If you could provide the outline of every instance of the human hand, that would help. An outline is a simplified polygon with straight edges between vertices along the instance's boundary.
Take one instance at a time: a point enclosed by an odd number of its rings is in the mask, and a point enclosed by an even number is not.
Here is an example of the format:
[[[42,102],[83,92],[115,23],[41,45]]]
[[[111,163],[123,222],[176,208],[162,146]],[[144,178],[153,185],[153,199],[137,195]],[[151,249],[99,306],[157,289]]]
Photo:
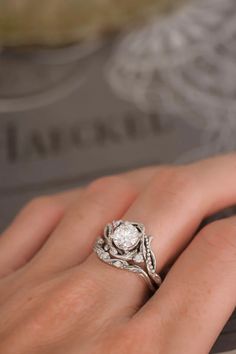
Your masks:
[[[207,354],[236,305],[236,217],[214,222],[204,228],[193,238],[202,220],[206,217],[236,203],[236,155],[232,154],[184,166],[174,167],[167,166],[144,169],[119,176],[107,177],[97,180],[81,191],[70,192],[50,197],[42,197],[30,203],[3,234],[0,241],[0,353],[9,354],[127,354],[176,354]],[[114,268],[100,261],[92,251],[95,240],[101,233],[106,223],[120,218],[144,223],[149,234],[154,236],[153,249],[157,257],[157,271],[161,272],[173,265],[159,290],[151,297],[145,282],[135,274]]]

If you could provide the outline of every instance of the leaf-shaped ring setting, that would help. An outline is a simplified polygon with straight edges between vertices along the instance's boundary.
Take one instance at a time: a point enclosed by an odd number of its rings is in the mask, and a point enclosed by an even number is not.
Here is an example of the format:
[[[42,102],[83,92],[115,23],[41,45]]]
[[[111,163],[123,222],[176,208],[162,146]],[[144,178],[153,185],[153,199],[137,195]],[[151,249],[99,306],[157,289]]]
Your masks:
[[[160,286],[162,281],[156,270],[156,259],[151,247],[152,237],[145,234],[145,229],[144,225],[139,223],[120,220],[105,225],[104,235],[98,239],[94,247],[94,251],[102,261],[115,267],[136,273],[145,279],[150,289],[154,292]]]

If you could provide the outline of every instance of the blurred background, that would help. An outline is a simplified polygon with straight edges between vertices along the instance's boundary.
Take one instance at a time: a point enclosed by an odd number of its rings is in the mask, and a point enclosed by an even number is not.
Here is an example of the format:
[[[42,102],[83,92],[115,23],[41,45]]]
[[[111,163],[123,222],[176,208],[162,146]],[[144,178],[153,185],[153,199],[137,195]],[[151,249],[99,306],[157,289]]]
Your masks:
[[[147,165],[171,162],[180,163],[236,149],[236,0],[49,0],[0,0],[0,231],[4,228],[23,204],[33,197],[81,185],[99,176]],[[217,342],[213,352],[236,349],[236,315],[234,315]]]

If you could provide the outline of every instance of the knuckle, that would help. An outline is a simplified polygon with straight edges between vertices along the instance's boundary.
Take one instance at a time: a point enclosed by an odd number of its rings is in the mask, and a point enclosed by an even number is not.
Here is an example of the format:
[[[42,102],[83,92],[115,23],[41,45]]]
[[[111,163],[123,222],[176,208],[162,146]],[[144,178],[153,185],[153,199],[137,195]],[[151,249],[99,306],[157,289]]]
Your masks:
[[[100,290],[99,285],[93,278],[87,278],[81,275],[79,281],[78,278],[73,276],[69,279],[68,283],[63,284],[58,294],[58,298],[62,300],[67,310],[69,306],[73,309],[77,308],[79,313],[84,312],[90,311],[96,303],[98,298],[97,294],[98,295]]]
[[[140,341],[137,339],[139,339],[134,330],[131,329],[126,327],[125,330],[123,329],[120,331],[119,335],[116,339],[116,348],[119,348],[119,351],[122,353],[139,353],[138,348],[137,342]]]
[[[37,287],[32,295],[33,301],[35,296],[36,300],[36,304],[33,319],[32,317],[33,324],[37,324],[37,328],[41,328],[43,332],[45,327],[51,326],[56,329],[56,324],[63,322],[65,318],[67,319],[65,325],[71,322],[75,317],[78,318],[85,319],[87,315],[93,311],[97,304],[97,285],[92,279],[87,279],[81,274],[78,281],[78,272],[74,272],[74,274],[63,276],[55,280],[53,284],[51,283],[48,287],[48,283],[43,284],[41,287]],[[42,298],[40,306],[38,306],[38,293],[35,292],[42,291]],[[63,330],[63,326],[61,326],[61,330]]]
[[[217,256],[224,259],[229,260],[232,258],[236,261],[236,218],[228,218],[230,219],[219,220],[212,223],[208,225],[204,228],[202,232],[204,233],[203,238],[207,245],[210,250],[216,253]]]
[[[195,176],[191,169],[187,168],[184,166],[165,166],[158,171],[154,178],[154,183],[153,187],[158,193],[160,190],[170,197],[178,202],[183,200],[185,201],[190,198],[191,200],[194,198],[196,202],[200,196],[197,178]]]
[[[149,353],[153,352],[152,347],[153,349],[153,342],[150,338],[150,331],[146,331],[145,328],[132,324],[132,326],[128,325],[124,325],[123,327],[118,334],[116,344],[116,348],[119,347],[121,353],[132,353],[139,354],[143,353],[143,348],[145,347],[147,353]]]
[[[63,206],[52,196],[41,196],[33,199],[23,208],[22,213],[43,213],[44,215],[53,216],[58,216],[62,214],[63,214]]]
[[[154,181],[156,181],[158,183],[163,183],[172,176],[175,172],[175,167],[173,166],[165,166],[163,165],[158,167],[156,173],[154,175]]]
[[[189,169],[185,167],[178,167],[173,171],[171,182],[172,182],[174,187],[178,190],[185,193],[187,192],[188,194],[198,190],[198,182],[195,176],[190,169]]]
[[[135,189],[130,181],[123,176],[113,175],[115,176],[107,176],[99,178],[90,183],[88,187],[87,188],[87,192],[93,194],[102,194],[111,191],[115,193],[126,193],[131,194],[135,193]]]

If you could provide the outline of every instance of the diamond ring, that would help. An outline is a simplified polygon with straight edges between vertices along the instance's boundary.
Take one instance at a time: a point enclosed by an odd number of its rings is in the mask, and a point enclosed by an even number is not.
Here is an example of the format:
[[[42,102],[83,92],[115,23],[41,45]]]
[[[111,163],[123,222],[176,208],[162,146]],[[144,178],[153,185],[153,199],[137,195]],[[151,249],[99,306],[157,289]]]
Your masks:
[[[150,288],[153,292],[160,286],[162,281],[160,276],[156,273],[156,259],[151,247],[152,237],[145,234],[145,226],[139,223],[120,220],[106,225],[104,231],[104,235],[98,239],[94,247],[94,251],[101,260],[110,265],[136,273],[144,278]]]

